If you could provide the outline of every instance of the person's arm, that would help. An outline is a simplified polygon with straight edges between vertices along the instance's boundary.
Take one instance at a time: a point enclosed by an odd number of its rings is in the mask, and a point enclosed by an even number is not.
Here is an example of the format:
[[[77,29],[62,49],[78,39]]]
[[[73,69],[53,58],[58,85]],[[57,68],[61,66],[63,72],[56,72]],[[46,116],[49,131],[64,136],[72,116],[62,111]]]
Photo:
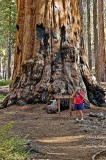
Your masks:
[[[78,92],[76,91],[75,91],[72,95],[73,98],[76,94]]]
[[[78,92],[83,99],[85,97],[84,92]]]

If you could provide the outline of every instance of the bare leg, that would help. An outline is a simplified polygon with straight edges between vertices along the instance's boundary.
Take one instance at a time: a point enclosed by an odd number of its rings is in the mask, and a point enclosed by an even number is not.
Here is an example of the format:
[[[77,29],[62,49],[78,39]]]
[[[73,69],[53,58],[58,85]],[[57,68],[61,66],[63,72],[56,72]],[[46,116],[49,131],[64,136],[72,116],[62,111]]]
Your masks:
[[[79,113],[79,111],[77,110],[75,111],[76,117],[76,119],[78,119]]]
[[[79,113],[82,120],[83,118],[83,111],[81,110],[79,110]]]

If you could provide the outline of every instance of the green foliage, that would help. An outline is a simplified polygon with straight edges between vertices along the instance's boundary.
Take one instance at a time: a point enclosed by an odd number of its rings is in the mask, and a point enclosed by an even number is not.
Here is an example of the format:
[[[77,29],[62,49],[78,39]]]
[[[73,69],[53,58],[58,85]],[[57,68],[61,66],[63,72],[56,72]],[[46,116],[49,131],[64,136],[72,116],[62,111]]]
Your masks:
[[[7,124],[0,129],[0,160],[29,160],[26,157],[27,153],[28,152],[23,149],[22,148],[23,144],[25,144],[25,140],[23,139],[18,138],[20,137],[14,136],[10,136],[9,133],[11,129],[13,126],[13,124],[11,123],[9,123]]]
[[[0,46],[4,46],[4,49],[7,44],[7,42],[10,38],[11,40],[11,44],[13,45],[15,40],[16,24],[15,26],[16,22],[16,1],[14,0],[0,0]]]
[[[1,101],[6,97],[4,95],[0,94],[0,101]]]
[[[15,42],[16,36],[16,0],[0,0],[0,64],[1,62],[3,67],[5,74],[7,69],[6,66],[7,68],[7,63],[11,62],[10,63],[11,66],[12,64],[13,58],[11,56],[14,51]],[[7,60],[9,57],[10,59],[10,61],[8,61]],[[9,69],[9,66],[8,67]]]
[[[0,86],[6,86],[10,84],[11,82],[11,80],[0,80]],[[0,101],[2,101],[5,97],[3,94],[0,94]]]
[[[10,84],[11,82],[11,80],[0,80],[0,86],[6,86]]]

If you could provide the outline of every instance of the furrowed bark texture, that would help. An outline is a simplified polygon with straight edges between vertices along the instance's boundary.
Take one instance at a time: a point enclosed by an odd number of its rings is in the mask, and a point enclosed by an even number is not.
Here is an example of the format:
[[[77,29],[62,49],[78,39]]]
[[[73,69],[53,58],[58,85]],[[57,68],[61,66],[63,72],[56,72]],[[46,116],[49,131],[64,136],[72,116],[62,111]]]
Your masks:
[[[97,18],[98,18],[97,15],[97,0],[93,0],[93,24],[94,38],[94,49],[95,63],[95,71],[97,80],[99,83],[99,75],[100,77],[99,72],[99,65],[98,67],[99,61],[98,55],[99,51],[98,38],[98,29],[97,25],[98,27]]]
[[[55,94],[71,94],[77,86],[84,82],[87,89],[87,93],[90,101],[97,105],[101,105],[104,101],[104,93],[102,89],[93,83],[92,75],[87,65],[83,43],[81,24],[79,10],[79,6],[78,1],[72,0],[41,0],[39,3],[39,0],[18,0],[18,4],[17,33],[17,38],[15,58],[14,65],[13,82],[10,88],[10,92],[8,96],[2,105],[6,106],[17,103],[23,105],[29,103],[45,103],[49,101]],[[97,99],[99,95],[99,100]]]
[[[99,61],[99,82],[102,81],[102,82],[106,82],[106,62],[105,47],[105,39],[104,24],[104,9],[103,11],[104,5],[104,1],[102,0],[100,1],[98,1],[98,23],[99,37],[99,55],[98,53]]]

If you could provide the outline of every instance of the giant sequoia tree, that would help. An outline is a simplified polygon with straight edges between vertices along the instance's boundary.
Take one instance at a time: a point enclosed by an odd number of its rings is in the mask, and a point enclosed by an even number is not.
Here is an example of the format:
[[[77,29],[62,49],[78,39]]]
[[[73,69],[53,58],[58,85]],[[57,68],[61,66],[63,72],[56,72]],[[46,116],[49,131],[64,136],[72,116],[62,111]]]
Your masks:
[[[87,64],[86,59],[82,34],[81,24],[79,10],[79,5],[78,0],[21,0],[17,0],[17,8],[18,14],[16,27],[17,29],[17,33],[16,48],[14,64],[13,81],[10,88],[10,92],[3,104],[5,106],[16,103],[22,104],[29,103],[37,103],[41,102],[45,103],[49,101],[54,94],[62,93],[65,94],[71,94],[76,87],[83,80],[86,87],[89,100],[93,103],[97,105],[101,105],[104,101],[104,93],[102,89],[97,85],[95,83],[92,78],[93,76],[89,69]]]

